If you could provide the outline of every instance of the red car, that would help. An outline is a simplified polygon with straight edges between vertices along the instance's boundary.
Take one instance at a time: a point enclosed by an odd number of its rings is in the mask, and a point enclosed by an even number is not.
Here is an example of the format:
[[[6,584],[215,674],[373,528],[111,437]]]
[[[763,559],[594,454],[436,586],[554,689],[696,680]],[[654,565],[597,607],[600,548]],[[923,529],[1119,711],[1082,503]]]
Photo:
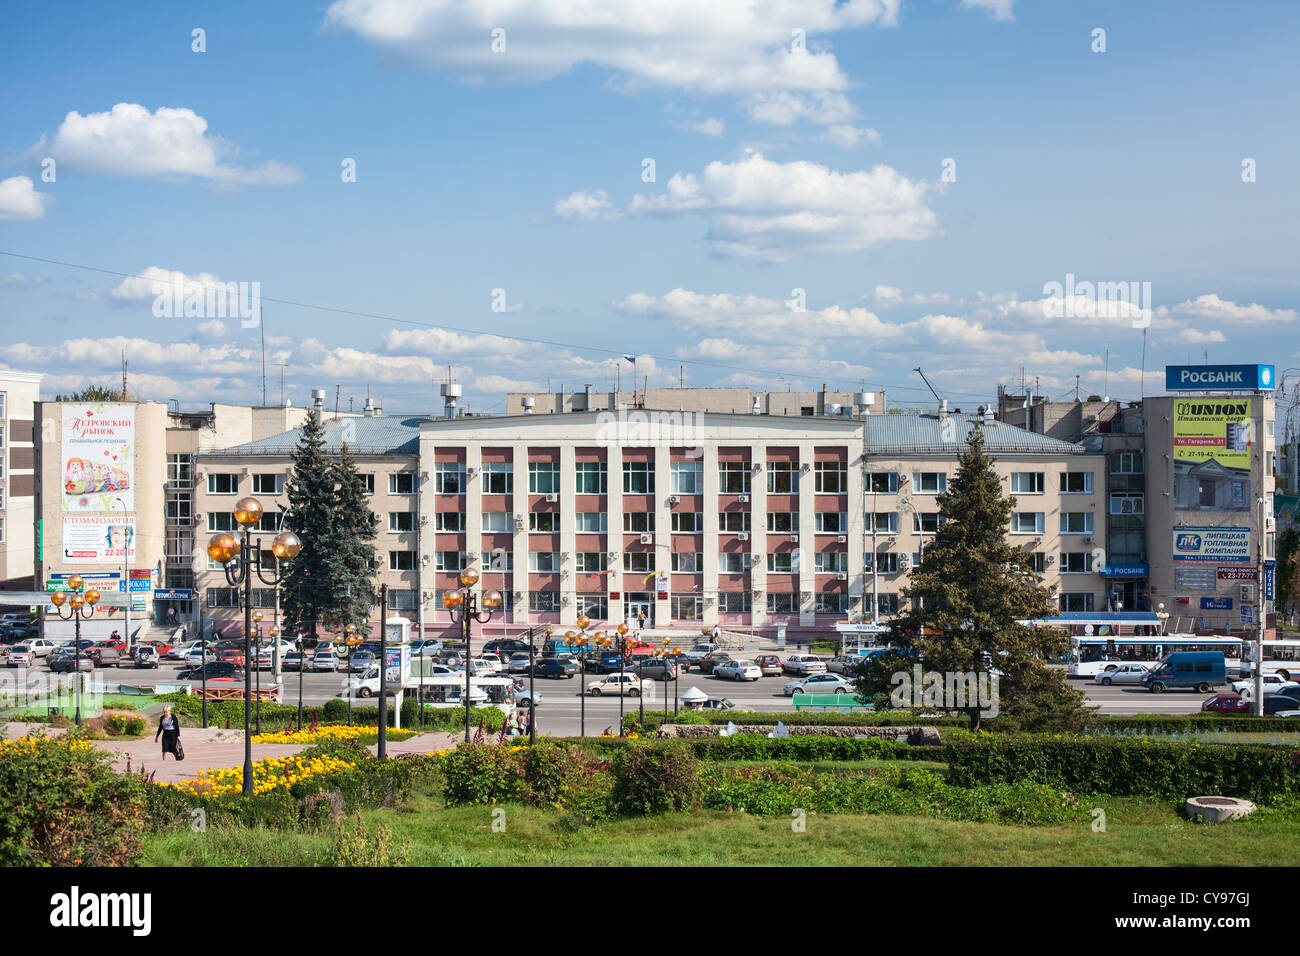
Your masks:
[[[1251,705],[1241,696],[1237,694],[1220,694],[1203,702],[1201,709],[1204,712],[1227,714],[1248,713]]]
[[[244,653],[240,650],[232,649],[220,651],[219,660],[232,663],[238,667],[243,667],[245,663]]]

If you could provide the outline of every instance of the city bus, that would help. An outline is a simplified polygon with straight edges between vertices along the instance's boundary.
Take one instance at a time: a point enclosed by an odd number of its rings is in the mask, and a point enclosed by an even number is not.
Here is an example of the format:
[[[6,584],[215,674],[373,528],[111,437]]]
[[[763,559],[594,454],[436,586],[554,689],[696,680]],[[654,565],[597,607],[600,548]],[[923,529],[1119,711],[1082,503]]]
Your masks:
[[[1241,638],[1179,634],[1131,636],[1122,635],[1112,636],[1083,634],[1070,636],[1070,656],[1066,666],[1067,678],[1092,678],[1109,667],[1121,664],[1134,663],[1152,666],[1172,652],[1222,652],[1228,672],[1232,673],[1240,669],[1243,651]],[[1293,642],[1299,651],[1300,642]]]
[[[1293,674],[1300,675],[1300,640],[1265,640],[1263,644],[1263,669],[1265,673],[1276,672],[1289,680]],[[1247,639],[1243,653],[1241,672],[1242,676],[1250,676],[1255,643]]]

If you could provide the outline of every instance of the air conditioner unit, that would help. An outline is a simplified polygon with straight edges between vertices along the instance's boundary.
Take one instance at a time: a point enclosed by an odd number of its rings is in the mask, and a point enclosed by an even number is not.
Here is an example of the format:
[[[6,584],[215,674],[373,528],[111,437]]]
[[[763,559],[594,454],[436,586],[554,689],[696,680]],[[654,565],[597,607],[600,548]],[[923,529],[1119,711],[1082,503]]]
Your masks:
[[[761,564],[764,555],[757,553],[751,555],[751,557],[753,564]]]
[[[643,544],[649,544],[653,543],[653,534],[640,534],[640,542]]]
[[[848,577],[847,573],[837,573],[837,580],[843,581],[847,581]]]
[[[558,502],[558,494],[554,493],[549,493],[545,495],[545,501],[549,503],[553,503]]]
[[[750,499],[750,496],[746,494],[738,495],[738,503],[749,503]]]
[[[1083,540],[1084,540],[1085,543],[1093,543],[1093,537],[1091,536],[1085,536]]]
[[[836,538],[838,543],[847,543],[847,535],[840,535]]]
[[[384,513],[375,513],[374,518],[376,523],[382,523],[384,519]]]
[[[799,535],[795,534],[791,534],[789,538],[790,542],[799,542]]]
[[[909,477],[906,473],[897,473],[897,483],[902,484],[907,482],[910,480]]]
[[[1047,564],[1054,564],[1057,560],[1055,555],[1047,555],[1045,560]]]
[[[563,569],[561,572],[562,579],[564,577],[568,577],[569,573],[568,569]]]
[[[763,467],[761,462],[755,462],[752,466],[752,473],[757,473],[761,472]]]
[[[749,532],[739,532],[737,536],[739,540],[744,541],[749,540]]]
[[[514,514],[514,521],[517,526],[522,526],[525,521],[525,516],[522,514]]]
[[[618,551],[608,551],[607,555],[609,559],[614,559],[618,557],[619,553]]]
[[[419,520],[419,525],[423,526],[427,525],[429,520],[427,516],[421,516]]]
[[[800,469],[802,473],[808,473],[811,469],[811,464],[807,462],[803,462]]]
[[[524,592],[517,590],[513,593],[516,599],[522,599],[524,596]]]
[[[427,565],[431,559],[431,555],[422,555],[421,560],[422,565]]]
[[[206,474],[203,472],[197,472],[195,476],[196,481],[202,481],[206,478]]]
[[[467,477],[472,478],[478,474],[479,470],[476,466],[469,466],[466,470]],[[427,477],[427,473],[424,473],[424,477],[428,478]]]
[[[562,604],[567,605],[571,603],[572,599],[570,595],[566,594],[562,596]]]
[[[201,520],[205,517],[205,513],[199,512],[193,513],[193,521],[197,522]]]
[[[911,565],[911,559],[909,555],[903,554],[899,555],[898,565],[899,569],[904,571],[910,569]]]
[[[679,495],[670,495],[667,500],[669,505],[674,505],[679,503],[680,499]]]

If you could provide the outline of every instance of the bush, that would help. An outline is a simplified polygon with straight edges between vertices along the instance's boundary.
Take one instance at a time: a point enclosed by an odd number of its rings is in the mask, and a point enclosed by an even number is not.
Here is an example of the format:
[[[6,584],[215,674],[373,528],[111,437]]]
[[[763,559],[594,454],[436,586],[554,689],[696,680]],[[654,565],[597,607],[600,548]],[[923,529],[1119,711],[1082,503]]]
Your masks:
[[[444,793],[447,806],[499,803],[518,798],[523,776],[522,759],[520,752],[507,747],[490,744],[462,744],[443,759]]]
[[[1207,744],[1139,739],[1072,737],[1008,737],[980,735],[948,745],[946,755],[952,783],[964,787],[1028,780],[1081,793],[1172,798],[1211,794],[1265,801],[1300,791],[1300,762],[1295,751],[1267,746]]]
[[[647,814],[694,809],[701,804],[699,761],[688,747],[676,743],[658,744],[639,743],[624,748],[617,753],[613,762],[614,785],[612,795],[614,808],[624,814]]]
[[[566,746],[544,739],[522,751],[522,782],[518,792],[522,800],[534,806],[564,809],[587,821],[605,819],[612,815],[608,797],[613,785],[610,762],[589,756],[577,746]]]
[[[378,825],[373,836],[367,831],[360,813],[356,813],[356,828],[348,832],[340,819],[338,823],[337,835],[330,851],[328,864],[337,867],[388,867],[405,865],[410,853],[410,842],[395,843],[391,831],[382,824]]]
[[[141,717],[130,717],[118,715],[106,717],[103,724],[105,733],[112,736],[120,736],[124,735],[137,736],[144,734],[145,722]]]
[[[24,738],[0,743],[0,866],[129,866],[139,858],[145,804],[144,787],[139,778],[118,773],[111,768],[111,756],[74,734],[58,738]]]

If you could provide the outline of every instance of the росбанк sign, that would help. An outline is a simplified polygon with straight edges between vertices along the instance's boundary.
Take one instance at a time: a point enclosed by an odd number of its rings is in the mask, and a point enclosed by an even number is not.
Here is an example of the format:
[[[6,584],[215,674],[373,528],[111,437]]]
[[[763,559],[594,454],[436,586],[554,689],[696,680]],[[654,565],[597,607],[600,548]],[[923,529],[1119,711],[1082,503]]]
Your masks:
[[[1271,390],[1275,388],[1275,371],[1273,365],[1198,365],[1194,366],[1166,366],[1166,391],[1195,390]]]

